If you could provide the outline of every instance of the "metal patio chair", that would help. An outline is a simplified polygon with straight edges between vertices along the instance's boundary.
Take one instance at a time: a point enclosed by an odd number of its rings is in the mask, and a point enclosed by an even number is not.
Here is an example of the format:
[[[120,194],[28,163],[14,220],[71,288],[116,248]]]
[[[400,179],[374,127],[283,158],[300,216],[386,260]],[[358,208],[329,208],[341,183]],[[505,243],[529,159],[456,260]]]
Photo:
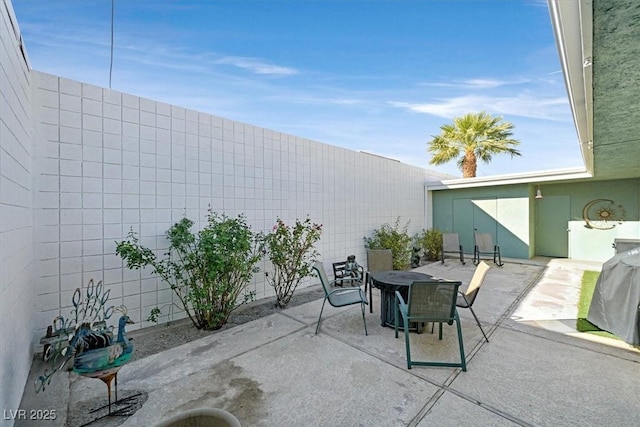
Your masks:
[[[458,295],[456,305],[459,308],[468,308],[471,312],[486,341],[489,342],[488,338],[483,329],[479,320],[472,307],[488,271],[489,271],[490,267],[485,261],[480,261],[465,292],[458,291]]]
[[[460,321],[456,306],[457,293],[461,282],[438,280],[440,281],[415,281],[409,286],[408,301],[405,302],[400,292],[396,292],[395,338],[398,337],[399,320],[401,315],[404,329],[407,361],[408,370],[415,366],[432,366],[459,367],[466,372],[466,360],[464,350],[462,333]],[[442,340],[442,333],[443,323],[451,324],[456,323],[460,356],[460,362],[438,362],[416,361],[411,359],[409,322],[416,322],[420,323],[431,322],[439,324],[439,339]]]
[[[367,269],[365,273],[365,291],[369,290],[369,301],[372,301],[372,278],[370,272],[393,270],[393,257],[391,249],[367,249]],[[370,308],[370,314],[374,311],[371,303]]]
[[[444,264],[445,260],[445,254],[458,254],[460,261],[463,265],[465,264],[464,257],[463,247],[459,242],[459,237],[458,233],[443,233],[442,237],[443,241],[442,249],[441,254],[441,263]]]
[[[332,289],[332,285],[335,286],[335,281],[329,281],[323,266],[322,262],[316,262],[312,268],[316,271],[323,287],[325,294],[315,333],[318,333],[324,306],[327,301],[334,307],[342,307],[351,305],[360,304],[364,323],[365,335],[368,335],[366,324],[364,305],[368,304],[365,292],[359,287]],[[347,282],[351,280],[356,280],[356,278],[350,278],[346,277],[339,280]]]
[[[500,247],[493,243],[493,239],[491,233],[482,233],[474,232],[475,245],[474,248],[474,260],[473,258],[474,265],[478,265],[480,261],[480,256],[483,255],[489,254],[493,255],[493,262],[500,267],[504,265],[501,260]]]

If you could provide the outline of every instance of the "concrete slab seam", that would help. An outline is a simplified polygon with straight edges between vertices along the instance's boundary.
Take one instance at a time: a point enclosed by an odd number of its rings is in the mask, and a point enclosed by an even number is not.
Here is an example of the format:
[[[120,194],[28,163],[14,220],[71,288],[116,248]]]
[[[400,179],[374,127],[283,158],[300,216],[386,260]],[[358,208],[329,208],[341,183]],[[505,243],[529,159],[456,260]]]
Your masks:
[[[433,407],[440,399],[444,394],[446,388],[439,387],[436,393],[434,393],[431,397],[426,403],[418,412],[408,424],[407,427],[414,427],[418,425],[429,413]]]
[[[495,414],[501,417],[509,420],[521,426],[526,427],[533,427],[535,426],[525,421],[511,415],[503,411],[492,406],[479,401],[464,394],[450,387],[446,387],[444,390],[449,392],[471,403]]]
[[[451,385],[462,372],[462,369],[457,369],[441,384],[436,384],[426,378],[415,375],[437,387],[439,391],[433,395],[421,410],[416,415],[408,426],[415,426],[424,418],[428,415],[431,409],[438,401],[443,396],[445,391],[448,391],[467,401],[490,411],[513,422],[523,426],[529,426],[529,424],[501,411],[458,392],[451,388]],[[492,324],[487,333],[487,337],[491,337],[499,326],[514,309],[514,305],[522,299],[541,278],[546,268],[546,266],[537,274],[499,318],[496,324]],[[468,364],[487,342],[482,338],[471,350],[466,358]]]
[[[280,314],[305,326],[306,327],[312,326],[315,322],[311,323],[306,323],[300,319],[283,311],[282,312],[278,312],[278,314]]]
[[[496,323],[495,327],[501,326],[505,319],[513,313],[521,301],[535,286],[542,278],[546,272],[548,267],[544,266],[538,273],[523,290],[514,300],[507,308],[504,314],[500,317]]]

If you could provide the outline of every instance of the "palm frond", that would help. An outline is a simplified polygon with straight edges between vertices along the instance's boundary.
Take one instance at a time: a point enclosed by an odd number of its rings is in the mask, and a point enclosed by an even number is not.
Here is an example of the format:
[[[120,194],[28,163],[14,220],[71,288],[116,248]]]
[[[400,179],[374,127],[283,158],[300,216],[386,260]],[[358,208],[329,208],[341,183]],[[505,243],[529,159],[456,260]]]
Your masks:
[[[474,156],[473,165],[476,159],[489,164],[494,154],[509,154],[513,157],[522,155],[516,148],[521,142],[512,137],[513,124],[504,121],[500,115],[495,117],[483,111],[479,113],[470,113],[454,118],[452,124],[445,124],[440,127],[441,133],[428,142],[428,152],[433,154],[429,164],[436,165],[445,163],[455,159],[459,168],[463,167],[465,163],[465,154]],[[471,167],[475,176],[475,166]]]

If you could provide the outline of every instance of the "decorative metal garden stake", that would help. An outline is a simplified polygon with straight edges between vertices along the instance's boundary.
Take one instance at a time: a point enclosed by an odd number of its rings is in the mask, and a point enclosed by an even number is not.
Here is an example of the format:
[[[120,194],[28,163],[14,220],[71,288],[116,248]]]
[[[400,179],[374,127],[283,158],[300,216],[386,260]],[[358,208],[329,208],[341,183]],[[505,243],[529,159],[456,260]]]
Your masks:
[[[78,287],[72,297],[73,308],[70,321],[61,316],[55,318],[52,325],[47,329],[47,334],[39,342],[44,345],[43,359],[51,366],[36,381],[36,391],[45,390],[54,374],[65,366],[67,362],[73,358],[73,372],[83,376],[102,380],[108,387],[108,415],[121,415],[127,408],[111,413],[111,383],[115,379],[115,403],[118,403],[117,392],[117,375],[120,368],[130,360],[133,353],[133,346],[126,336],[125,326],[134,322],[128,317],[126,306],[106,307],[110,290],[105,290],[101,280],[96,286],[91,278],[85,292]],[[107,321],[115,311],[122,312],[118,324],[117,335],[114,340],[113,327],[107,327]]]

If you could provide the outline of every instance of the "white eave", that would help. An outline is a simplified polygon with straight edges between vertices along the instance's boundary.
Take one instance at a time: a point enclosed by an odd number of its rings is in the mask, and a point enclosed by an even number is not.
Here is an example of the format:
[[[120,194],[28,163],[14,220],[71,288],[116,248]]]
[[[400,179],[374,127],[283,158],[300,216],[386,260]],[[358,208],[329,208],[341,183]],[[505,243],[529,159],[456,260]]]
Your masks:
[[[522,173],[470,178],[461,178],[425,183],[425,188],[430,191],[436,190],[471,188],[497,186],[519,184],[533,184],[546,182],[579,180],[583,179],[592,178],[592,175],[583,168],[569,168],[562,169]]]
[[[585,167],[588,172],[593,173],[593,97],[592,90],[593,60],[592,53],[593,31],[593,0],[548,0],[548,5],[560,60],[565,80],[567,91]]]

